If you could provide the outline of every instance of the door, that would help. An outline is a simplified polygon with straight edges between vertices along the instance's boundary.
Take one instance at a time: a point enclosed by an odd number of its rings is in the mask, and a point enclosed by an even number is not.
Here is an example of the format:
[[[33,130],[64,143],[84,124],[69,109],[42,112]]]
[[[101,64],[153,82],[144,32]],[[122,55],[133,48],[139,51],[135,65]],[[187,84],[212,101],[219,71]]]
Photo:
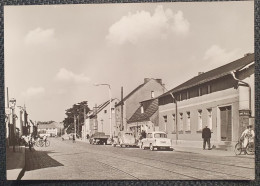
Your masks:
[[[225,107],[220,107],[220,114],[221,130],[221,141],[231,141],[232,139],[232,119],[231,106],[227,106]]]

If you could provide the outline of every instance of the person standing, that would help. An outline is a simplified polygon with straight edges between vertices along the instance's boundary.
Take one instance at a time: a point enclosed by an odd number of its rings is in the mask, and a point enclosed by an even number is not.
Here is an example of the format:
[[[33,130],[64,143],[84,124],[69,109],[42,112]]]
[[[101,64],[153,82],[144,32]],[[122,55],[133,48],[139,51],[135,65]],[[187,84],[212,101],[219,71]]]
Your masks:
[[[203,150],[205,150],[206,144],[206,142],[208,146],[208,150],[211,150],[210,143],[211,134],[211,130],[206,126],[205,127],[202,131],[203,145]]]
[[[75,135],[77,134],[73,134],[73,143],[75,143]]]

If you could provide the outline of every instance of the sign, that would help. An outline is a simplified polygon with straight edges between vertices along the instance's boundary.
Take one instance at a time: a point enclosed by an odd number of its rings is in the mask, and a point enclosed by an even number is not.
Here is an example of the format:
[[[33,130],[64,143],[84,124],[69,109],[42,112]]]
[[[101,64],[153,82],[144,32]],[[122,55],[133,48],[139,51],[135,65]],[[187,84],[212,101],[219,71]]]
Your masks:
[[[251,115],[250,110],[239,110],[239,116],[250,116]]]

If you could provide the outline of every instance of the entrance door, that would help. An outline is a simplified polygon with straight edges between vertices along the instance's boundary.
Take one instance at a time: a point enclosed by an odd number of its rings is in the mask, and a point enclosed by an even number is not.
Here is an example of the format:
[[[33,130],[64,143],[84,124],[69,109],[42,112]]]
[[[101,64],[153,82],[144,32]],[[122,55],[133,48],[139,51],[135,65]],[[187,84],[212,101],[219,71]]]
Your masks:
[[[232,139],[232,119],[231,106],[227,106],[225,107],[220,107],[220,113],[221,129],[221,141],[231,141]]]

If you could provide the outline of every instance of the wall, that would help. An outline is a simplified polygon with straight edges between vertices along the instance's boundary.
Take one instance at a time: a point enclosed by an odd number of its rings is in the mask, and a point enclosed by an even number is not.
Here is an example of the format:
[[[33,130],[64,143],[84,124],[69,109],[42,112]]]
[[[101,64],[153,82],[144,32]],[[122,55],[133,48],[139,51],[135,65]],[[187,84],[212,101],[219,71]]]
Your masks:
[[[180,123],[180,118],[179,113],[183,113],[183,125],[184,130],[187,126],[185,125],[187,121],[186,112],[190,112],[190,118],[191,132],[184,132],[179,134],[179,140],[198,141],[202,141],[201,135],[201,131],[198,131],[198,110],[201,109],[202,111],[202,129],[207,123],[207,109],[212,109],[212,141],[220,141],[220,134],[219,107],[223,106],[232,105],[232,141],[237,141],[238,137],[238,125],[239,121],[238,106],[238,90],[233,88],[229,89],[212,93],[182,101],[178,102],[178,126]],[[167,133],[170,138],[175,139],[177,135],[173,131],[173,125],[172,114],[175,114],[175,106],[174,102],[169,104],[159,106],[159,129],[164,131],[164,120],[163,116],[167,116]]]

